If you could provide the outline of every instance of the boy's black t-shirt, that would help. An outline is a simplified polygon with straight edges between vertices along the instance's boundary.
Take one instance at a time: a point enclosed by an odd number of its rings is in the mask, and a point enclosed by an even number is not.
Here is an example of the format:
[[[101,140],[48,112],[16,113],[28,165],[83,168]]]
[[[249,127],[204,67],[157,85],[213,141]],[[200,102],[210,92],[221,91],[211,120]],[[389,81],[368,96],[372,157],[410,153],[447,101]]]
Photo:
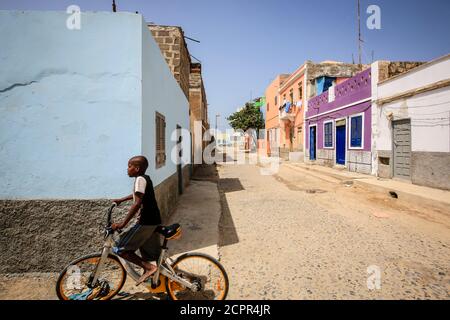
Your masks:
[[[146,186],[140,211],[139,224],[144,225],[159,225],[162,223],[161,220],[159,208],[156,200],[152,181],[148,175],[141,176],[146,179]]]

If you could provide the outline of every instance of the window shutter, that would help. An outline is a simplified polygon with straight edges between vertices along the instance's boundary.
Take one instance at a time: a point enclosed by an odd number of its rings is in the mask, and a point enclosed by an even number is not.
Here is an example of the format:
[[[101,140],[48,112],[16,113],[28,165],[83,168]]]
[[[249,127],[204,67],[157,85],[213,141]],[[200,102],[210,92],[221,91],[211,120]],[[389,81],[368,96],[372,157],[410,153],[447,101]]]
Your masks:
[[[352,118],[351,123],[351,146],[354,147],[361,147],[362,145],[362,116],[360,116]]]
[[[164,116],[156,112],[155,121],[156,144],[156,153],[155,157],[156,161],[155,160],[157,169],[158,168],[164,165],[166,160],[165,149],[165,131],[166,125]]]

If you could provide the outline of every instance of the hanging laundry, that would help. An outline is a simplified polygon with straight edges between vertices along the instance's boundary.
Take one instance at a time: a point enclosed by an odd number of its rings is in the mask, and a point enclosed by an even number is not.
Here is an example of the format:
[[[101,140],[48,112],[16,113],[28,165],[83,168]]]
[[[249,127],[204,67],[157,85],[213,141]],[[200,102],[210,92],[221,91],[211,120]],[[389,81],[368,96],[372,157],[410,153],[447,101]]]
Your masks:
[[[323,76],[325,77],[320,77],[316,79],[316,83],[317,95],[319,95],[326,91],[333,85],[333,80],[334,82],[335,78],[329,77]]]
[[[291,103],[290,102],[286,102],[285,108],[285,112],[288,113],[289,112],[291,107]]]

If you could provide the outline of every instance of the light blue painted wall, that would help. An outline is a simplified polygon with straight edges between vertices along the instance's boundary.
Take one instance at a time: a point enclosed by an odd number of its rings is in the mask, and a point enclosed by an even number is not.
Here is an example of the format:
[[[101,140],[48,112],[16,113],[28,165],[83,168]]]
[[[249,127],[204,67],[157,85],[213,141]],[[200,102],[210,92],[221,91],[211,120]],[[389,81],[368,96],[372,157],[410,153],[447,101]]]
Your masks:
[[[153,84],[143,80],[142,54],[156,49],[154,41],[146,41],[150,46],[142,46],[144,21],[141,15],[127,13],[87,12],[81,14],[81,30],[70,30],[66,28],[67,13],[61,12],[20,12],[0,11],[0,38],[2,43],[0,58],[0,199],[83,199],[112,198],[131,193],[132,180],[126,175],[127,160],[132,156],[140,153],[151,144],[145,144],[142,134],[146,127],[143,123],[143,97],[144,87]],[[168,68],[160,54],[153,54],[150,59],[155,66],[150,78],[170,81],[159,93],[164,101],[164,95],[177,97],[175,79],[171,78],[166,79],[166,73],[161,77],[156,73]],[[154,176],[156,184],[165,179],[171,169]],[[185,100],[176,99],[175,103],[184,104]],[[149,94],[145,99],[150,100],[155,99]],[[150,146],[147,152],[152,159]]]

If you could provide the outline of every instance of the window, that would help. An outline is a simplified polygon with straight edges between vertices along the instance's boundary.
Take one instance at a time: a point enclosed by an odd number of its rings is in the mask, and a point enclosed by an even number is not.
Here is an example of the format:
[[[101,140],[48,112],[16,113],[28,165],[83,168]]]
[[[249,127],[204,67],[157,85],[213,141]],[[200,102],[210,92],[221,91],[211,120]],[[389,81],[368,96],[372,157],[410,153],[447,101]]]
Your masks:
[[[299,95],[299,100],[302,100],[303,96],[303,86],[301,81],[298,85]]]
[[[156,143],[156,151],[155,160],[156,168],[164,167],[166,159],[165,146],[165,130],[166,126],[165,117],[161,114],[157,112],[156,113],[155,117]]]
[[[278,96],[275,96],[275,106],[277,106],[278,102]]]
[[[361,114],[362,115],[351,116],[350,119],[350,147],[353,148],[362,148],[363,146],[363,115]]]
[[[333,122],[331,121],[329,122],[325,122],[324,125],[324,148],[333,148]]]
[[[267,103],[267,111],[269,111],[269,103]]]
[[[294,98],[293,89],[291,89],[290,92],[289,97],[290,95],[290,101],[292,105],[294,102]]]

